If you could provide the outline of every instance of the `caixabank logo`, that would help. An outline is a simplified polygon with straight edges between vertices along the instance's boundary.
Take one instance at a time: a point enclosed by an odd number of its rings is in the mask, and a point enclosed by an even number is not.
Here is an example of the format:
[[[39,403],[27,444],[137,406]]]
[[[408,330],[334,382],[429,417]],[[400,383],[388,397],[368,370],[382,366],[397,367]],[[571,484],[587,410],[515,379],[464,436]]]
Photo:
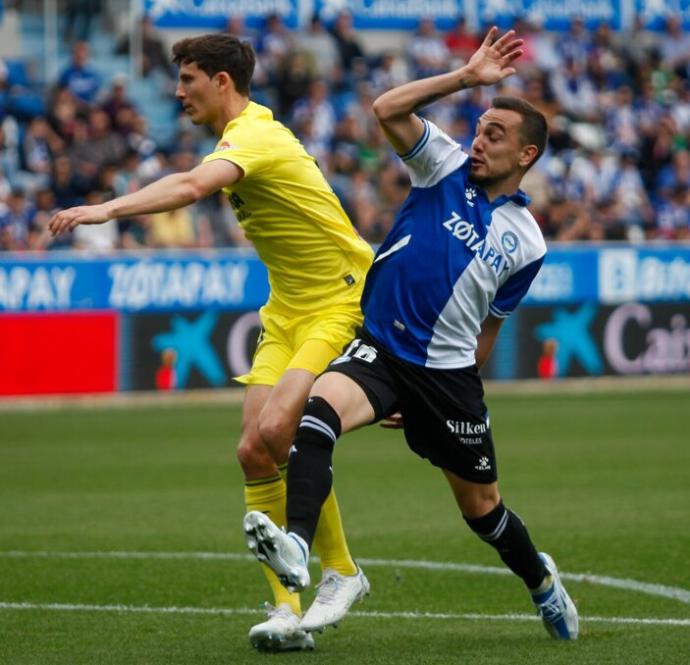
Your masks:
[[[134,314],[127,317],[123,330],[123,347],[128,351],[122,354],[120,370],[122,390],[178,389],[231,386],[235,377],[245,374],[249,371],[261,328],[258,311],[232,312],[207,310],[191,313],[149,314]]]
[[[520,339],[525,341],[526,353],[521,353],[517,361],[516,372],[519,377],[533,377],[538,375],[538,368],[549,365],[551,372],[546,378],[581,376],[686,373],[690,370],[690,302],[674,303],[652,303],[630,302],[615,306],[601,306],[594,303],[586,303],[578,306],[549,308],[535,307],[524,308],[519,314]],[[545,363],[547,353],[552,363]]]

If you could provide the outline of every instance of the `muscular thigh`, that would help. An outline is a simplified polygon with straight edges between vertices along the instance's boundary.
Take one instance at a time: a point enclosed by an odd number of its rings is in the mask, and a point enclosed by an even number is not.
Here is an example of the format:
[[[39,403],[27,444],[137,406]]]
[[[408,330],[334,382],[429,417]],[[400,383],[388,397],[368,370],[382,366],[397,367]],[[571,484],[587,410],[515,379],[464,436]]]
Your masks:
[[[473,483],[490,484],[497,480],[496,458],[488,415],[482,397],[481,382],[474,368],[459,370],[436,370],[404,364],[398,369],[402,384],[400,400],[400,406],[407,443],[413,451],[436,466],[449,471],[466,481]]]
[[[398,403],[395,378],[386,360],[374,340],[362,332],[360,336],[351,341],[340,356],[333,360],[316,382],[312,394],[317,394],[327,399],[340,415],[344,431],[377,421],[397,411]]]

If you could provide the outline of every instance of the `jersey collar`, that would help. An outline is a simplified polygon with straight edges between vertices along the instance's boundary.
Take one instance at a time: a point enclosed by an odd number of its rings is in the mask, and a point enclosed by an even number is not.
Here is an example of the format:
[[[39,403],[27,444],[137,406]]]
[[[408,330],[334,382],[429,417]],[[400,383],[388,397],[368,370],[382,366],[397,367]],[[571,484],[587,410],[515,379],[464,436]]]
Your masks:
[[[531,200],[524,191],[518,189],[517,192],[511,195],[501,195],[490,203],[492,210],[508,202],[512,202],[522,207],[526,207],[530,204]]]

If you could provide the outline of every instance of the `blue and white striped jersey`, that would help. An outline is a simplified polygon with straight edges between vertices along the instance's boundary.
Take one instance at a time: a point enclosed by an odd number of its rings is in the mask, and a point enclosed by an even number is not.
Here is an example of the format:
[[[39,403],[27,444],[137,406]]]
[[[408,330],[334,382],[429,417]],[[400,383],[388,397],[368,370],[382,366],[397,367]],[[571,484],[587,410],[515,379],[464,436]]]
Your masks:
[[[411,363],[439,369],[468,367],[475,364],[476,339],[482,322],[489,313],[505,318],[517,307],[540,268],[546,251],[546,246],[538,225],[526,207],[529,200],[523,192],[489,201],[483,191],[469,181],[470,158],[457,143],[432,123],[424,120],[424,133],[412,150],[401,156],[410,171],[412,189],[398,214],[393,227],[378,251],[367,278],[362,299],[365,329],[398,357]]]

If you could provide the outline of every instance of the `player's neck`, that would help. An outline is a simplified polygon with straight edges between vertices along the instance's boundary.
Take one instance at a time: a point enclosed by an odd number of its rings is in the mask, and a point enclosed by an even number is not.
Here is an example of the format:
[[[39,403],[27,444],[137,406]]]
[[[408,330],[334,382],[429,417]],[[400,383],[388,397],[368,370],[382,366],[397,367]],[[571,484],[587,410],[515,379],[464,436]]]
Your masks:
[[[221,109],[217,117],[208,126],[217,137],[221,137],[228,123],[238,117],[246,108],[251,100],[247,97],[238,95],[233,95]]]
[[[494,182],[481,185],[489,201],[491,202],[503,195],[508,196],[512,196],[518,191],[522,177],[522,173]]]

